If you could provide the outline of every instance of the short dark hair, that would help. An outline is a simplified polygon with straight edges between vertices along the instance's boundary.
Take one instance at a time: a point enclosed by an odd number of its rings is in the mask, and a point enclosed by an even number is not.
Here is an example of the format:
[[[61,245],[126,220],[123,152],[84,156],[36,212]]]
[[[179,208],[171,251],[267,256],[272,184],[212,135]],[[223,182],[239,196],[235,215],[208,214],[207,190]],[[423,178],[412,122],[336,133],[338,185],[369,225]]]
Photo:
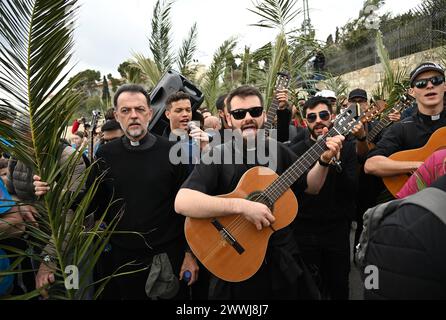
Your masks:
[[[224,95],[220,95],[217,99],[216,102],[216,106],[217,110],[224,110],[225,104],[225,100],[228,95],[229,94],[222,94]]]
[[[189,100],[190,102],[190,97],[187,93],[180,91],[179,91],[169,95],[167,99],[165,104],[166,110],[170,110],[172,106],[172,103],[182,100]]]
[[[85,134],[84,133],[80,131],[77,131],[73,134],[81,138],[82,140],[85,136]]]
[[[3,169],[8,167],[8,160],[3,158],[0,158],[0,169]]]
[[[257,88],[250,86],[242,86],[235,89],[230,93],[229,94],[227,98],[227,107],[228,111],[231,111],[231,103],[233,98],[237,96],[244,98],[248,97],[249,96],[256,96],[259,98],[261,106],[263,107],[263,98],[260,92]]]
[[[312,109],[316,107],[317,105],[321,104],[325,104],[327,107],[330,113],[333,113],[331,102],[327,99],[323,97],[317,96],[318,97],[313,97],[307,100],[304,105],[303,108],[303,114],[306,119],[307,111],[308,109]]]
[[[107,109],[107,110],[105,114],[105,120],[108,121],[113,120],[115,119],[114,112],[114,108],[111,108]]]
[[[150,96],[148,92],[143,86],[136,84],[124,84],[118,88],[114,96],[114,108],[117,109],[117,102],[120,95],[125,92],[142,93],[146,98],[149,109],[151,104],[150,97]]]

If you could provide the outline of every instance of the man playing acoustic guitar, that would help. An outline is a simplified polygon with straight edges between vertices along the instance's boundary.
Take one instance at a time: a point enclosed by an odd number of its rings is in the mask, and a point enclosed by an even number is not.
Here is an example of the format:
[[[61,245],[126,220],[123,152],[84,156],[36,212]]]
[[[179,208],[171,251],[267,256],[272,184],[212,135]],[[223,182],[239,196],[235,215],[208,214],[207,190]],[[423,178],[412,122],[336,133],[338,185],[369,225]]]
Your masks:
[[[239,198],[224,198],[215,196],[228,193],[236,188],[243,174],[249,169],[257,165],[258,150],[249,147],[248,141],[253,139],[260,140],[264,135],[258,134],[258,130],[262,128],[265,120],[265,113],[263,109],[263,97],[257,89],[245,86],[236,89],[227,97],[227,106],[229,113],[228,121],[232,128],[243,137],[243,147],[239,149],[232,139],[217,148],[213,148],[212,152],[222,151],[222,155],[228,153],[241,153],[243,162],[239,163],[235,162],[220,164],[213,163],[197,165],[178,193],[175,202],[175,208],[178,213],[193,218],[207,218],[237,215],[250,222],[248,228],[253,223],[259,232],[263,229],[274,228],[276,218],[268,206],[262,203]],[[246,280],[237,282],[227,282],[215,277],[211,280],[210,293],[210,299],[294,299],[304,296],[300,291],[304,285],[301,275],[304,267],[300,262],[299,252],[289,226],[273,233],[268,243],[267,252],[259,270],[251,277]],[[305,192],[317,194],[323,185],[329,168],[316,164],[308,173],[301,176],[291,187],[294,192]],[[277,143],[277,154],[273,156],[276,163],[276,172],[280,175],[298,158],[282,144]],[[321,151],[320,161],[327,164],[340,150],[344,136],[335,136],[326,140],[327,151]],[[256,159],[255,163],[249,164],[249,159],[253,151]],[[259,174],[258,179],[263,178]]]
[[[423,162],[421,161],[397,161],[387,158],[393,154],[400,151],[419,148],[425,145],[433,133],[440,128],[446,126],[446,113],[443,100],[446,91],[445,76],[445,71],[440,65],[430,62],[426,62],[421,64],[412,71],[410,75],[410,89],[409,93],[416,99],[418,106],[418,112],[410,117],[406,118],[390,127],[384,135],[382,139],[377,143],[377,148],[371,151],[365,164],[365,172],[371,174],[381,177],[388,177],[410,173],[416,170]]]

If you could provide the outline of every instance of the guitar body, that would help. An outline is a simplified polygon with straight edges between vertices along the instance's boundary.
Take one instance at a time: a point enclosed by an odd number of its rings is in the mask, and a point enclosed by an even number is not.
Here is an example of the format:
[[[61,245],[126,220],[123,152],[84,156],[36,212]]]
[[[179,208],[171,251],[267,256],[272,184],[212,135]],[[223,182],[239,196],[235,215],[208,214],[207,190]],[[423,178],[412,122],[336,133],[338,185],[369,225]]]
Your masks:
[[[398,152],[388,157],[393,160],[400,161],[420,161],[424,162],[428,157],[438,150],[446,148],[446,127],[442,127],[434,132],[431,136],[426,145],[422,147],[417,149],[409,150]],[[383,178],[384,183],[387,188],[392,194],[395,198],[398,192],[400,191],[412,174],[408,173],[407,174],[388,177]]]
[[[234,215],[222,217],[205,219],[199,219],[187,217],[185,224],[185,233],[187,241],[193,253],[207,269],[217,277],[230,282],[240,282],[248,279],[256,273],[262,265],[266,252],[269,239],[274,232],[287,226],[296,218],[298,206],[297,200],[293,192],[289,188],[273,205],[272,212],[276,219],[274,224],[268,228],[263,228],[260,232],[256,229],[255,225],[238,215]],[[263,167],[253,167],[244,174],[233,192],[218,196],[224,198],[239,198],[246,199],[256,193],[263,191],[278,178],[277,174],[269,168]],[[238,252],[233,245],[223,237],[212,221],[216,219],[228,231],[242,248],[244,252]]]

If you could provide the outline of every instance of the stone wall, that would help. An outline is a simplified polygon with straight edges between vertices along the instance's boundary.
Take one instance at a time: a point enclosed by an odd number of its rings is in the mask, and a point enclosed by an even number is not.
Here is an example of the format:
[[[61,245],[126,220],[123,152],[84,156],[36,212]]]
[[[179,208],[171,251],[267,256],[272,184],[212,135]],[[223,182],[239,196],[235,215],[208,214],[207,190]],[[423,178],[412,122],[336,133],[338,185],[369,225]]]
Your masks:
[[[365,90],[370,94],[375,90],[381,79],[383,72],[381,63],[373,66],[358,70],[342,75],[341,77],[348,85],[348,91],[357,88],[361,88]],[[399,66],[405,69],[408,74],[414,68],[420,63],[424,61],[429,61],[440,62],[440,53],[442,48],[436,48],[393,60],[391,62],[393,67]],[[446,57],[442,58],[446,60]]]

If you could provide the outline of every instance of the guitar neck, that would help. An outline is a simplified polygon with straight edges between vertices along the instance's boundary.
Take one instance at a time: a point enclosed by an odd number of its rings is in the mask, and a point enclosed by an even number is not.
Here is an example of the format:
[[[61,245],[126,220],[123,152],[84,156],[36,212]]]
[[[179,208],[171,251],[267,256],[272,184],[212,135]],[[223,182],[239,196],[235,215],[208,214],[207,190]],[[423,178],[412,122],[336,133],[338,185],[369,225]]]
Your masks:
[[[309,169],[313,166],[313,165],[327,149],[326,144],[326,138],[341,134],[333,127],[324,138],[320,139],[309,149],[292,165],[279,177],[264,191],[264,195],[273,203],[286,191],[290,188],[292,184],[296,181]]]
[[[382,130],[388,126],[392,122],[388,116],[386,115],[369,133],[367,136],[367,141],[369,142],[373,142],[374,140]]]
[[[266,136],[269,136],[270,130],[273,129],[273,122],[276,115],[279,103],[277,99],[275,97],[272,101],[272,102],[267,114],[267,118],[265,123],[264,126]]]

